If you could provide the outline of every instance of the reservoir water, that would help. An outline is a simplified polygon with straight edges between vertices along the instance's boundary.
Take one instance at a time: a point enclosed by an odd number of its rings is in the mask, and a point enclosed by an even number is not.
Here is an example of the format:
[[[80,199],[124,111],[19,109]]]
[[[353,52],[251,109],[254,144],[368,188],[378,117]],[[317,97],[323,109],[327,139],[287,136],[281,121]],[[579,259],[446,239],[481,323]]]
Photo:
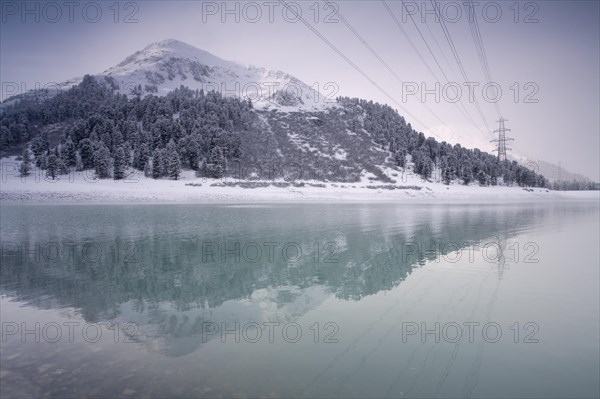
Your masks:
[[[87,205],[1,205],[0,316],[1,320],[0,387],[2,397],[379,397],[600,397],[599,203],[566,201],[535,204],[485,205],[313,204],[246,205],[225,204]]]

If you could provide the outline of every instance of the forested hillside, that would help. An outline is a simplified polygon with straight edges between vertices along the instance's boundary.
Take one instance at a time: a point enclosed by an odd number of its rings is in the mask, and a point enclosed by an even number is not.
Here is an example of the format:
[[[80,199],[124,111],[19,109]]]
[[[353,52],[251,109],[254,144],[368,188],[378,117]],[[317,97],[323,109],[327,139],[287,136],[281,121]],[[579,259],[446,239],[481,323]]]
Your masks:
[[[270,162],[295,162],[305,168],[305,174],[293,176],[282,172],[271,174],[271,178],[306,178],[353,182],[367,175],[372,181],[393,182],[398,174],[410,170],[428,180],[436,172],[444,183],[459,182],[465,184],[495,185],[500,184],[543,187],[548,184],[542,176],[515,162],[499,162],[495,156],[481,151],[441,142],[416,131],[391,107],[359,99],[339,98],[337,106],[321,111],[278,112],[274,110],[254,110],[250,101],[181,87],[164,96],[148,95],[127,96],[119,93],[118,88],[110,79],[99,83],[95,77],[86,76],[80,84],[49,98],[26,96],[11,105],[3,105],[0,117],[0,137],[3,154],[22,150],[21,174],[29,174],[33,163],[53,179],[72,170],[94,170],[98,178],[122,179],[131,168],[143,171],[148,177],[178,179],[183,168],[195,170],[205,176],[218,178],[226,175],[242,177],[230,166],[240,162],[253,163],[264,166]]]
[[[534,186],[543,187],[547,184],[544,178],[514,161],[505,163],[499,162],[496,156],[476,149],[466,149],[457,144],[453,146],[445,142],[439,142],[433,138],[417,132],[391,107],[359,99],[339,98],[339,102],[348,108],[358,108],[365,111],[364,128],[371,133],[375,142],[392,154],[397,165],[405,168],[408,153],[414,163],[414,171],[425,178],[430,177],[435,166],[438,170],[442,179],[446,184],[455,179],[460,179],[466,184],[475,181],[482,185],[496,185],[501,177],[505,185],[515,183],[521,186]]]
[[[248,102],[233,98],[225,98],[214,92],[205,93],[182,88],[175,90],[163,97],[152,96],[128,98],[118,94],[108,86],[100,84],[92,77],[86,76],[81,84],[44,101],[24,100],[4,110],[0,120],[2,146],[8,146],[31,141],[29,148],[36,166],[47,171],[50,176],[68,173],[70,167],[80,170],[95,169],[98,178],[123,178],[126,168],[131,167],[144,171],[155,178],[167,177],[177,178],[183,166],[196,170],[211,162],[210,171],[216,177],[221,177],[225,159],[240,159],[240,134],[251,115],[252,105]],[[49,128],[58,125],[60,133],[54,145],[50,145]]]

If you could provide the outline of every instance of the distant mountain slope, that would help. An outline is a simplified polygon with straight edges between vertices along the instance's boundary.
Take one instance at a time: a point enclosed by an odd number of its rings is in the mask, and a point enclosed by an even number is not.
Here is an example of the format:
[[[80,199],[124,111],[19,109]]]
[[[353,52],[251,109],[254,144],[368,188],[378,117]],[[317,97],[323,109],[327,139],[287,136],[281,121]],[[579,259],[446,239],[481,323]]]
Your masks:
[[[176,40],[165,40],[151,44],[100,74],[64,82],[64,89],[47,96],[30,93],[3,103],[0,113],[0,141],[2,155],[13,155],[31,141],[31,150],[36,165],[57,175],[71,168],[95,169],[99,176],[120,178],[123,169],[130,167],[145,171],[156,178],[176,178],[181,167],[202,170],[210,176],[233,175],[232,164],[244,164],[238,176],[246,179],[250,173],[270,174],[270,178],[312,179],[351,182],[364,180],[396,183],[406,171],[447,183],[454,181],[492,185],[515,182],[520,185],[544,186],[544,178],[516,162],[499,164],[493,155],[453,143],[439,142],[418,132],[391,107],[360,99],[338,98],[335,103],[325,102],[325,97],[294,77],[283,72],[240,65]],[[250,166],[262,170],[249,173]]]
[[[546,186],[545,178],[516,162],[498,162],[497,157],[487,153],[441,142],[416,131],[391,107],[360,99],[338,98],[338,105],[321,111],[266,109],[254,109],[251,102],[237,97],[227,97],[213,91],[207,92],[181,87],[163,96],[126,96],[102,78],[86,75],[80,84],[43,101],[25,99],[4,109],[0,115],[0,138],[4,148],[24,147],[21,171],[26,174],[31,168],[31,161],[52,180],[76,170],[93,170],[98,178],[123,179],[131,168],[136,169],[155,179],[179,179],[183,168],[192,169],[200,175],[213,178],[234,177],[246,180],[316,180],[323,181],[400,183],[407,173],[438,181],[480,185],[517,184],[521,186]]]
[[[552,163],[546,162],[542,160],[537,159],[535,160],[527,160],[526,162],[530,164],[537,172],[543,174],[548,180],[555,181],[567,181],[586,182],[590,182],[590,179],[585,176],[581,174],[571,172],[567,170],[563,167]]]

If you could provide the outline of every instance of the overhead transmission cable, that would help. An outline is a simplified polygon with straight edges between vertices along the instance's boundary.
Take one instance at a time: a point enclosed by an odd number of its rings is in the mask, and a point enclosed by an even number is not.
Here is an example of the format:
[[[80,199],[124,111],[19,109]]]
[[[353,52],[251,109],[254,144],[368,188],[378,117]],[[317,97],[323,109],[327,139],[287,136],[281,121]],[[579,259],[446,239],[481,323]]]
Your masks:
[[[403,84],[403,80],[399,76],[383,59],[369,44],[360,34],[343,16],[338,10],[335,14],[353,34],[378,60],[396,79],[400,84]],[[431,113],[442,125],[447,125],[434,111],[429,108],[426,104],[422,103],[425,109]],[[325,0],[325,2],[328,6],[332,7],[329,1]]]
[[[486,53],[484,44],[476,15],[473,11],[474,7],[472,0],[464,2],[465,8],[470,7],[470,11],[468,8],[467,11],[473,16],[467,18],[470,28],[471,33],[478,53],[479,61],[482,67],[483,71],[488,83],[490,84],[494,82],[490,69]],[[500,107],[497,101],[493,103],[500,118],[501,112]]]
[[[440,70],[445,79],[447,84],[450,83],[450,80],[444,71],[437,58],[412,16],[412,14],[407,12],[413,24],[424,43],[437,66]],[[464,105],[461,98],[459,96],[459,101],[454,103],[463,114],[468,121],[474,125],[476,129],[481,130],[477,125],[472,117]],[[382,1],[386,7],[386,10],[393,16],[392,12],[385,2],[386,1]],[[402,4],[405,10],[406,6],[403,0],[402,0]],[[397,24],[398,26],[398,22],[396,18],[394,18]],[[459,95],[459,93],[456,94]]]
[[[430,0],[434,8],[434,10],[440,22],[440,26],[443,32],[447,42],[450,48],[454,58],[459,68],[459,70],[464,81],[466,83],[470,82],[460,59],[460,57],[445,23],[443,17],[439,15],[439,10],[434,0]],[[485,117],[484,116],[479,103],[476,96],[474,98],[474,103],[479,115],[484,123],[488,132],[492,135],[491,129],[490,128]]]
[[[399,102],[377,83],[359,67],[353,62],[340,50],[307,21],[295,10],[291,7],[288,4],[285,0],[279,0],[279,3],[294,15],[307,27],[351,66],[381,92],[393,102],[402,110],[414,120],[434,135],[435,134],[429,127],[410,112]]]

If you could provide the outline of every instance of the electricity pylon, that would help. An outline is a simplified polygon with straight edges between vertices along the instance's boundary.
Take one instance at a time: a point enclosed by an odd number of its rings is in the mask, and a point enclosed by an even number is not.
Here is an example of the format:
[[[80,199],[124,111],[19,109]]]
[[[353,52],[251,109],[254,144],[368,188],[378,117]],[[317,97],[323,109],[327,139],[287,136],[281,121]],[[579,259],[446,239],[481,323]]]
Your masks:
[[[494,133],[498,133],[498,139],[491,140],[490,142],[497,142],[497,148],[492,151],[497,151],[499,161],[507,161],[507,150],[513,150],[507,146],[505,142],[515,140],[506,136],[506,132],[512,130],[505,127],[504,122],[508,121],[502,117],[497,121],[499,124],[499,128],[496,130],[494,130]]]

